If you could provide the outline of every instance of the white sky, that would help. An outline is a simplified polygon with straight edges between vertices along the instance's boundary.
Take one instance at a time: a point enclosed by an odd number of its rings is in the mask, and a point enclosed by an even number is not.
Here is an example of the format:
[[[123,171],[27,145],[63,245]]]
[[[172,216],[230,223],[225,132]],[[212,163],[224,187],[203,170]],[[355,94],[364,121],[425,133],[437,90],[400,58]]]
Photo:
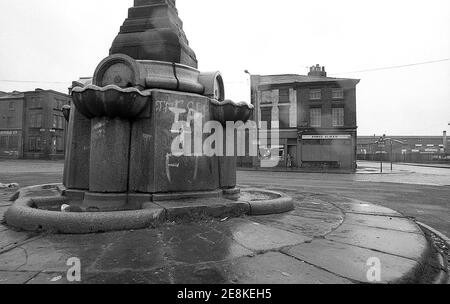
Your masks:
[[[197,54],[200,71],[220,70],[225,77],[227,97],[236,101],[249,101],[249,81],[243,70],[248,69],[252,74],[307,73],[307,66],[318,64],[325,65],[330,76],[357,78],[362,80],[358,88],[358,115],[359,135],[383,134],[398,135],[441,135],[443,130],[449,130],[450,114],[450,61],[391,70],[363,73],[334,74],[450,58],[450,0],[379,0],[375,1],[357,0],[317,0],[313,1],[283,0],[177,0],[177,5],[190,45]],[[133,0],[77,0],[0,0],[0,91],[31,90],[37,87],[67,92],[67,87],[80,76],[91,76],[100,60],[107,56],[112,42],[127,15],[127,8],[132,6]],[[3,80],[37,81],[38,83],[11,83]]]

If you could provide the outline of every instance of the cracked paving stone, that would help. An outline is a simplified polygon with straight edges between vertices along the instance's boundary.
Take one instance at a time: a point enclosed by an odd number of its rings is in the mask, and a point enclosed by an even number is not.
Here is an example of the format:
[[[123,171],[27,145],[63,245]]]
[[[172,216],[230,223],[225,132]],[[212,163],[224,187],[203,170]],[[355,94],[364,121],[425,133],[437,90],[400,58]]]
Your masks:
[[[37,272],[26,272],[6,271],[0,271],[0,285],[3,284],[23,284],[27,282],[37,274]]]
[[[367,264],[370,258],[377,258],[381,263],[381,282],[375,283],[397,283],[398,280],[404,278],[405,274],[412,273],[418,263],[411,260],[350,245],[338,243],[327,240],[317,240],[309,244],[305,244],[282,250],[287,254],[306,262],[336,274],[359,282],[368,283],[368,275],[370,268]]]
[[[346,215],[345,224],[358,225],[366,227],[381,228],[381,229],[396,230],[405,232],[423,234],[419,227],[411,221],[409,219],[403,218],[384,216],[374,215],[358,214],[354,214],[350,213]]]
[[[327,239],[334,241],[356,246],[368,248],[390,254],[396,255],[415,260],[420,260],[424,251],[428,248],[428,243],[425,237],[421,234],[375,228],[344,224],[331,234],[327,236]]]
[[[245,219],[232,219],[219,226],[216,228],[233,238],[237,242],[246,248],[255,251],[261,251],[276,250],[287,246],[291,246],[311,241],[311,238],[301,234],[296,234],[280,229],[267,226]]]
[[[248,255],[254,253],[245,248],[232,239],[228,234],[221,231],[219,227],[225,226],[223,224],[214,221],[210,223],[202,223],[179,225],[168,227],[162,230],[162,238],[164,245],[165,254],[168,259],[173,261],[192,264],[205,262],[226,260]]]
[[[118,237],[114,233],[108,234],[70,235],[49,235],[24,244],[14,249],[0,255],[0,270],[40,271],[55,272],[65,272],[70,268],[66,265],[69,258],[75,257],[80,259],[83,267],[87,268],[94,263],[97,258],[101,255],[108,244]]]
[[[294,215],[287,214],[285,215],[275,215],[255,217],[250,217],[253,221],[269,226],[282,229],[290,232],[302,234],[312,238],[320,236],[324,236],[338,228],[342,224],[343,220],[343,217],[338,217],[323,219],[321,220],[310,218]]]
[[[310,265],[278,252],[270,252],[265,254],[254,257],[250,257],[234,260],[224,266],[225,272],[229,274],[228,280],[234,283],[244,284],[349,284],[352,282],[331,273]]]
[[[0,250],[4,249],[12,245],[19,244],[27,240],[33,236],[35,235],[33,234],[23,232],[19,232],[11,230],[5,230],[0,232]]]

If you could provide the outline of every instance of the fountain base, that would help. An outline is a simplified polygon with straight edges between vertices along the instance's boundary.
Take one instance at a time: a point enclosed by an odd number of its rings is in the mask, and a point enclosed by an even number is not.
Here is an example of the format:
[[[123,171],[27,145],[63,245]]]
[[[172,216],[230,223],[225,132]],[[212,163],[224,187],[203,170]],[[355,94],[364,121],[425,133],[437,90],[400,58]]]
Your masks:
[[[55,191],[49,192],[49,185],[45,186],[38,186],[21,189],[18,200],[8,210],[5,215],[6,224],[17,229],[36,232],[46,231],[44,232],[67,234],[85,234],[112,231],[145,229],[159,226],[166,222],[188,222],[214,218],[222,220],[227,218],[248,215],[264,215],[288,212],[294,209],[293,199],[281,193],[257,189],[243,189],[239,195],[239,189],[230,189],[225,191],[204,193],[192,193],[191,197],[184,192],[182,200],[179,194],[163,194],[150,196],[144,195],[129,196],[129,201],[134,201],[134,208],[124,209],[117,211],[101,211],[94,207],[87,207],[85,199],[91,197],[92,193],[84,194],[84,200],[80,200],[83,193],[71,190],[66,192],[63,186],[51,185]],[[78,207],[83,212],[60,212],[63,205]],[[110,204],[107,197],[103,197],[104,201]],[[45,190],[45,197],[40,197]],[[98,200],[98,196],[93,196]]]

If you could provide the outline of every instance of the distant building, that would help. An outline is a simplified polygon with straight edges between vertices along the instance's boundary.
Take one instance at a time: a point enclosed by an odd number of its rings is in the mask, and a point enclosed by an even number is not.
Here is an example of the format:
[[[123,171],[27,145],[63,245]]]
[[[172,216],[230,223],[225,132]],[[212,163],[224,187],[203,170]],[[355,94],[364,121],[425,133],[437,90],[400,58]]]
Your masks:
[[[287,75],[252,75],[252,103],[255,107],[255,120],[261,122],[267,122],[269,128],[279,129],[280,136],[279,167],[285,167],[301,168],[318,171],[338,169],[348,171],[356,170],[357,117],[356,110],[356,87],[360,81],[356,79],[334,78],[328,77],[324,67],[318,65],[311,68],[308,76],[291,74]],[[238,166],[260,167],[260,158],[246,158],[239,158]]]
[[[389,142],[383,145],[380,145],[376,143],[380,138],[379,136],[359,136],[358,141],[357,152],[359,160],[370,160],[377,161],[382,159],[388,161],[392,160],[396,162],[423,162],[445,160],[450,159],[449,142],[445,131],[442,136],[387,136],[387,137],[395,140],[393,143],[391,152],[391,146]]]
[[[35,91],[19,92],[16,91],[11,93],[0,92],[0,157],[7,158],[53,159],[64,159],[66,122],[61,111],[63,106],[70,104],[71,96],[51,90],[44,90],[36,89]]]

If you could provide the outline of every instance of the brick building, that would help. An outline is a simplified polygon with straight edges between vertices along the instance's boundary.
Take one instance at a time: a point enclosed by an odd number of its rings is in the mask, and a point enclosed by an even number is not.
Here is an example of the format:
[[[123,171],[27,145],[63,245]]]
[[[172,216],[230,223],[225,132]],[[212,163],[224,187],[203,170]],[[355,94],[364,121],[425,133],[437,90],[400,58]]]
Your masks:
[[[378,136],[358,136],[357,152],[359,160],[380,161],[382,156],[384,161],[390,161],[391,159],[395,162],[418,162],[441,161],[446,161],[450,160],[450,154],[448,137],[445,131],[442,136],[386,136],[393,140],[392,151],[391,148],[390,141],[383,145],[376,144],[380,137]]]
[[[280,161],[279,166],[284,167],[304,168],[309,170],[318,171],[337,169],[347,171],[352,171],[356,169],[357,118],[356,111],[356,87],[360,80],[354,79],[334,78],[328,77],[324,67],[318,65],[311,68],[308,75],[252,75],[252,103],[255,107],[255,121],[267,121],[269,128],[279,129],[280,137]],[[259,158],[240,158],[237,165],[259,167],[260,163]]]
[[[66,122],[61,111],[62,107],[70,103],[71,99],[69,95],[50,90],[44,90],[36,89],[35,91],[6,93],[0,91],[0,157],[7,158],[55,159],[64,159]]]

